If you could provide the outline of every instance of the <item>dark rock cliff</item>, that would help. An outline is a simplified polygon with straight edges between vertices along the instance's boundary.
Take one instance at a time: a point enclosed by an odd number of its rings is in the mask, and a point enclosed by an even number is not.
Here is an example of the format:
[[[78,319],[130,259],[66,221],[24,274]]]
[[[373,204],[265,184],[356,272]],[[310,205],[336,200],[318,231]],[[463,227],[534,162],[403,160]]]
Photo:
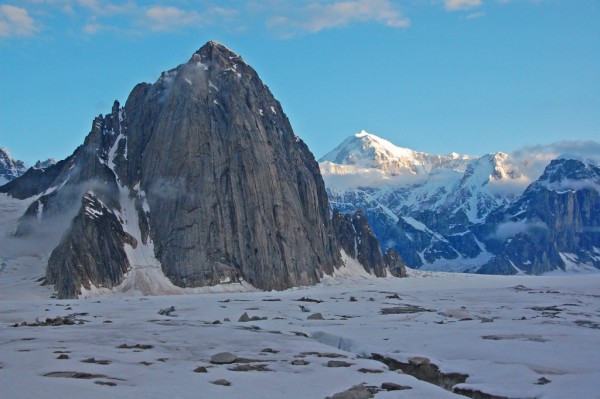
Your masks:
[[[180,287],[193,287],[243,280],[261,289],[280,289],[317,283],[324,273],[331,274],[341,263],[339,248],[329,216],[328,200],[317,162],[305,144],[295,135],[280,105],[252,68],[237,55],[218,43],[209,42],[194,54],[188,62],[162,74],[155,84],[139,84],[133,89],[123,109],[117,101],[110,114],[96,118],[84,143],[66,160],[17,180],[4,191],[18,198],[40,196],[21,219],[18,234],[25,236],[60,218],[67,223],[60,244],[51,254],[46,280],[57,288],[59,297],[75,297],[81,288],[101,285],[109,289],[123,281],[125,272],[131,268],[145,266],[137,259],[129,259],[123,249],[149,245],[167,278]]]
[[[195,53],[189,62],[163,74],[155,85],[138,85],[131,94],[125,106],[127,125],[127,160],[116,160],[117,171],[123,171],[122,181],[132,187],[138,184],[145,194],[150,210],[150,233],[165,274],[175,284],[184,287],[215,284],[227,278],[235,281],[244,280],[262,289],[279,289],[316,283],[323,272],[331,273],[338,263],[337,246],[332,237],[325,190],[316,161],[304,143],[295,135],[280,105],[252,68],[238,56],[221,45],[211,42]]]
[[[117,216],[90,191],[82,199],[81,207],[67,232],[52,253],[48,263],[46,278],[47,283],[54,284],[60,297],[75,297],[81,293],[81,286],[89,290],[92,285],[96,287],[112,287],[122,282],[124,274],[129,270],[129,263],[124,248],[125,243],[134,248],[138,245],[137,240],[122,230],[122,226]]]
[[[399,277],[406,277],[406,269],[401,256],[391,247],[386,253],[382,253],[379,242],[372,230],[367,219],[362,210],[358,210],[352,215],[346,214],[342,214],[336,209],[334,209],[332,219],[334,229],[340,245],[347,255],[356,260],[364,267],[366,271],[373,274],[378,277],[385,277],[388,270],[392,275]]]

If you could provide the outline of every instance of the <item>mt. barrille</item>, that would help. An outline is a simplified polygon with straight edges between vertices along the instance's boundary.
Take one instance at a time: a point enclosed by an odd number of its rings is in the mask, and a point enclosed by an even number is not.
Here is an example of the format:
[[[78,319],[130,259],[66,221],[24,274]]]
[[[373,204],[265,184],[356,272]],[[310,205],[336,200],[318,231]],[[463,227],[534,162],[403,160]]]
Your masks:
[[[194,54],[188,62],[162,74],[155,84],[141,83],[133,89],[124,107],[116,101],[110,114],[96,118],[84,143],[68,158],[46,169],[43,174],[32,171],[0,188],[11,197],[35,199],[20,219],[16,231],[16,237],[34,243],[37,236],[49,231],[61,241],[52,243],[46,274],[46,283],[54,284],[60,298],[75,297],[88,290],[137,291],[144,294],[178,292],[183,288],[232,283],[247,284],[266,290],[313,284],[342,265],[339,245],[330,216],[327,195],[318,164],[305,144],[295,135],[280,105],[252,68],[237,55],[216,42],[209,42]],[[399,272],[403,266],[387,260]],[[375,264],[373,274],[385,274]],[[370,250],[381,251],[377,242]]]
[[[557,159],[551,162],[537,181],[524,173],[528,160],[521,162],[504,153],[489,154],[479,157],[452,154],[444,156],[428,154],[398,147],[383,139],[363,131],[346,140],[319,161],[332,206],[345,213],[363,210],[375,234],[386,248],[395,248],[410,267],[435,270],[506,274],[524,273],[539,274],[554,270],[600,270],[600,170],[596,165],[573,159]]]

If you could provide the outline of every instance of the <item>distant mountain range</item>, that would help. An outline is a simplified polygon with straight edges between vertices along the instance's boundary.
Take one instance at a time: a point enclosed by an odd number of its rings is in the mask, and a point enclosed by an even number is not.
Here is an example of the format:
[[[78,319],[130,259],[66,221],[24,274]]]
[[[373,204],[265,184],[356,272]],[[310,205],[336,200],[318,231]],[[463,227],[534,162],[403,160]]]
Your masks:
[[[9,182],[24,174],[28,169],[23,161],[19,160],[15,160],[6,148],[0,148],[0,186]],[[45,161],[37,161],[32,168],[35,169],[45,169],[57,162],[52,158]]]
[[[449,155],[433,155],[399,147],[379,137],[363,131],[348,138],[319,160],[331,206],[347,214],[362,209],[384,248],[393,248],[399,252],[408,266],[422,269],[500,274],[539,274],[555,270],[600,270],[600,170],[593,161],[575,159],[571,156],[553,160],[547,164],[541,176],[532,176],[531,159],[524,155],[518,158],[499,152],[482,156],[472,156],[453,153]]]
[[[23,161],[15,160],[11,155],[6,148],[0,148],[0,186],[12,180],[25,173],[26,169],[25,165]]]

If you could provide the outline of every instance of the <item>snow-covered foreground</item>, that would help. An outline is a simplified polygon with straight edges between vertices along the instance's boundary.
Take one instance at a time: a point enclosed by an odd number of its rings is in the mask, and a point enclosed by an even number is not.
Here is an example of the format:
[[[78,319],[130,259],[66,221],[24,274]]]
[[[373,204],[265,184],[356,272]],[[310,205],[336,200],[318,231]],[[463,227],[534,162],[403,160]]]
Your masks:
[[[397,371],[391,371],[384,364],[369,358],[373,352],[403,363],[416,356],[427,357],[445,373],[456,372],[469,375],[466,382],[456,387],[512,398],[597,398],[600,373],[600,275],[532,277],[522,276],[512,277],[413,272],[407,279],[375,279],[364,277],[327,278],[317,287],[265,293],[258,292],[142,297],[104,297],[65,301],[2,296],[0,304],[0,389],[2,398],[61,397],[94,398],[189,398],[208,397],[249,398],[326,398],[360,384],[380,388],[383,382],[398,384],[412,389],[375,392],[375,398],[448,398],[460,396]],[[74,325],[12,327],[23,322],[31,323],[71,315]],[[226,351],[242,359],[230,364],[211,364],[211,356]],[[238,322],[243,313],[262,320]],[[307,320],[308,315],[320,312],[324,320]],[[158,315],[159,310],[174,306],[171,315]],[[232,385],[222,386],[210,382],[225,378]],[[323,302],[297,301],[303,297]],[[7,277],[7,272],[0,272],[0,280]]]

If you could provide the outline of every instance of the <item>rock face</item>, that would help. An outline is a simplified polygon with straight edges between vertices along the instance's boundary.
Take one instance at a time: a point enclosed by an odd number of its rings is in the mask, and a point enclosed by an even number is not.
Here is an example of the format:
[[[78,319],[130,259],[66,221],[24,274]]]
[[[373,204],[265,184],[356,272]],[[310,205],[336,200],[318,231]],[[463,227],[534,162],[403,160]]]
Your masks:
[[[378,239],[373,232],[365,215],[361,210],[356,211],[352,216],[348,214],[342,214],[336,209],[334,209],[332,219],[334,229],[340,245],[347,255],[356,260],[364,267],[366,271],[373,274],[378,277],[385,277],[388,271],[393,275],[399,277],[406,277],[406,269],[403,261],[400,255],[391,247],[385,254],[382,253]]]
[[[136,85],[123,108],[116,101],[110,114],[96,118],[84,143],[72,156],[45,169],[33,170],[3,191],[20,198],[41,194],[20,221],[20,234],[24,236],[64,214],[70,222],[49,261],[47,280],[56,286],[60,297],[73,297],[90,284],[110,288],[132,276],[125,271],[143,267],[148,258],[159,263],[165,276],[178,287],[193,287],[243,281],[265,290],[315,284],[325,272],[331,274],[341,261],[329,214],[328,200],[317,162],[305,144],[295,135],[280,105],[252,68],[237,55],[218,43],[209,42],[194,54],[188,62],[162,74],[156,83]]]
[[[6,148],[0,148],[0,186],[1,186],[11,181],[25,173],[26,169],[24,162],[19,160],[14,160],[11,155]]]
[[[138,244],[135,238],[124,232],[117,216],[92,193],[88,191],[83,199],[80,211],[74,219],[70,228],[63,237],[60,243],[52,253],[48,263],[46,277],[47,283],[54,284],[62,297],[75,297],[80,293],[78,288],[83,287],[89,290],[92,285],[99,287],[111,287],[120,284],[124,274],[128,271],[129,265],[123,244],[125,243],[135,248]]]
[[[506,154],[498,153],[475,157],[453,154],[446,156],[429,155],[398,147],[366,132],[361,132],[345,141],[321,160],[321,166],[332,206],[349,215],[362,210],[383,248],[394,248],[410,267],[435,270],[504,274],[522,273],[538,274],[557,269],[595,270],[599,267],[600,251],[597,216],[599,187],[596,166],[572,159],[560,159],[552,162],[538,181],[526,187],[529,179],[520,172],[518,163]]]

